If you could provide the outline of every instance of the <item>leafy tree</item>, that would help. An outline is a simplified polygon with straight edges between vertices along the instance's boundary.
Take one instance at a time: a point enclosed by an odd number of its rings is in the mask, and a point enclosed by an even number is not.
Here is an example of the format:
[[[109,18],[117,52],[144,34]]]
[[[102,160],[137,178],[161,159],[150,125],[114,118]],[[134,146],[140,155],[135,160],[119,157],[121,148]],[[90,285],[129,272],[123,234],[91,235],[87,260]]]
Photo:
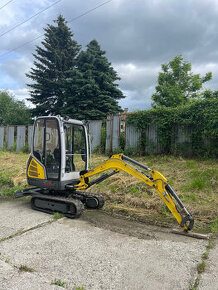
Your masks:
[[[4,126],[7,125],[23,125],[30,124],[31,122],[30,111],[25,105],[23,101],[21,101],[15,100],[14,96],[10,94],[6,91],[0,91],[0,125]]]
[[[80,73],[80,78],[76,78],[79,80],[79,88],[75,107],[74,104],[75,96],[72,96],[71,106],[67,108],[69,112],[74,111],[75,116],[80,119],[99,119],[104,118],[108,115],[117,113],[122,111],[121,107],[118,104],[118,100],[124,97],[122,93],[118,88],[118,85],[114,82],[120,80],[116,72],[111,65],[108,60],[105,56],[105,51],[101,50],[100,46],[96,40],[92,40],[87,46],[87,50],[81,52],[78,58],[78,69]]]
[[[208,72],[204,77],[201,77],[200,74],[193,74],[191,70],[191,63],[185,61],[181,55],[177,55],[173,60],[166,64],[162,64],[162,72],[159,73],[158,80],[158,84],[156,87],[156,92],[152,95],[153,103],[153,107],[174,107],[186,104],[192,100],[201,96],[202,84],[212,79],[212,73]]]
[[[80,51],[81,47],[76,41],[72,39],[73,35],[64,18],[60,15],[54,22],[57,23],[57,26],[49,25],[45,29],[45,38],[42,43],[42,47],[37,46],[35,55],[33,54],[35,58],[34,65],[35,67],[31,69],[30,73],[26,75],[34,82],[27,85],[33,89],[30,92],[31,96],[29,100],[37,107],[33,111],[33,115],[55,114],[59,114],[64,111],[63,108],[68,106],[68,97],[74,93],[73,89],[70,84],[75,81],[76,73],[74,72],[76,65],[76,59]]]
[[[202,95],[202,98],[205,99],[218,99],[218,91],[213,91],[208,89],[204,91]]]

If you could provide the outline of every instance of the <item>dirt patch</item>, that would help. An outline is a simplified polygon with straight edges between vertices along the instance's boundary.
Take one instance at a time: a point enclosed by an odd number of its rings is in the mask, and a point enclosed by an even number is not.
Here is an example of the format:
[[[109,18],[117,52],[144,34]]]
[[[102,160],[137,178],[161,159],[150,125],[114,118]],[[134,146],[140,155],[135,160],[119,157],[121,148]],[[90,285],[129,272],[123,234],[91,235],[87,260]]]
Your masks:
[[[92,225],[96,227],[101,228],[122,234],[135,237],[140,239],[151,240],[153,239],[158,240],[181,241],[186,242],[184,243],[189,243],[192,238],[179,235],[179,236],[171,233],[172,228],[161,227],[138,222],[139,221],[133,221],[123,217],[122,215],[112,216],[102,211],[98,210],[99,211],[93,210],[86,210],[80,219],[88,222]],[[69,224],[71,222],[67,219],[63,219],[63,223]]]

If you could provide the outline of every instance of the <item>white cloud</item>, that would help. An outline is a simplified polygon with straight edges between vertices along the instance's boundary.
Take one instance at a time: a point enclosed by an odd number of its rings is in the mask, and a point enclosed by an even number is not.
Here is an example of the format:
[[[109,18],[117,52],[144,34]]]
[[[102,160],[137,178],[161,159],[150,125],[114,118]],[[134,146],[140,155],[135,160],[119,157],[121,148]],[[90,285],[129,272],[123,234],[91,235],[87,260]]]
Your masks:
[[[33,105],[26,99],[30,96],[27,88],[22,88],[18,89],[10,89],[8,90],[10,94],[11,93],[14,96],[16,100],[23,101],[25,102],[26,106],[31,107],[33,107]]]

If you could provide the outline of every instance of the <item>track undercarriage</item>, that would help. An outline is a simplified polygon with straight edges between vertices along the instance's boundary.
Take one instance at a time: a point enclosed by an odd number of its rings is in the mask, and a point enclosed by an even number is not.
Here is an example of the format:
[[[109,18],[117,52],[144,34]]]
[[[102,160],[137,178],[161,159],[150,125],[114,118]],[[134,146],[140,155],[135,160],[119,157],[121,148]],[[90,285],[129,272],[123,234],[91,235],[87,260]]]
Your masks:
[[[104,199],[102,195],[92,193],[88,193],[80,191],[66,192],[57,192],[46,190],[39,188],[31,188],[15,194],[15,197],[19,197],[32,196],[31,201],[31,205],[32,209],[40,211],[51,214],[53,214],[56,212],[60,213],[69,218],[75,218],[79,217],[82,213],[85,207],[89,209],[99,209],[103,207],[104,203]]]

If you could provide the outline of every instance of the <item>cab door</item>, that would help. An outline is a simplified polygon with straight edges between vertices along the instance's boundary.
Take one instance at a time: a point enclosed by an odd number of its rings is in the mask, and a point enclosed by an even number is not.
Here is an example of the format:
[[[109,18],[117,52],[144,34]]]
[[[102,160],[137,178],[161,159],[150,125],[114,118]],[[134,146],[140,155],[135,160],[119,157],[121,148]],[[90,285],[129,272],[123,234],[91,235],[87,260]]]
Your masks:
[[[61,156],[60,143],[60,139],[59,124],[57,118],[39,118],[35,123],[34,131],[33,144],[33,156],[44,166],[46,171],[47,179],[56,180],[60,180]]]
[[[75,179],[80,177],[79,176],[79,172],[87,169],[87,153],[86,136],[84,126],[70,123],[64,123],[65,147],[65,176],[70,179],[71,178]]]

